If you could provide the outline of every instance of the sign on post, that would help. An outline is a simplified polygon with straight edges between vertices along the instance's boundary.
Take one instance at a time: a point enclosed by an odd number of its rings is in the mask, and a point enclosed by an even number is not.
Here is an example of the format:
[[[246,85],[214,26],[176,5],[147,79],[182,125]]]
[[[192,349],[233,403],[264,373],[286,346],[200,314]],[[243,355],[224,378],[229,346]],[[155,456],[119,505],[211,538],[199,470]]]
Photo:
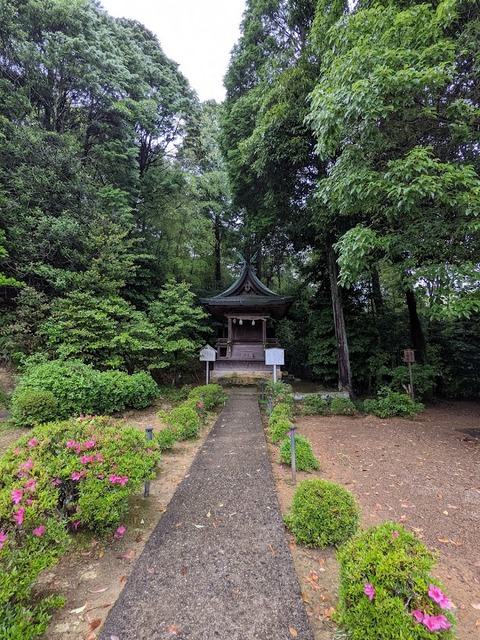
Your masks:
[[[199,356],[200,361],[206,362],[206,384],[210,383],[209,382],[209,366],[210,362],[215,362],[217,353],[214,348],[207,344],[200,352],[200,358]]]
[[[409,348],[403,351],[404,356],[403,358],[404,362],[408,364],[410,381],[409,396],[414,400],[413,376],[412,369],[412,365],[415,361],[415,353],[413,349]]]
[[[277,371],[276,367],[284,365],[284,349],[276,348],[265,349],[265,364],[273,366],[273,377],[274,383],[277,382]]]

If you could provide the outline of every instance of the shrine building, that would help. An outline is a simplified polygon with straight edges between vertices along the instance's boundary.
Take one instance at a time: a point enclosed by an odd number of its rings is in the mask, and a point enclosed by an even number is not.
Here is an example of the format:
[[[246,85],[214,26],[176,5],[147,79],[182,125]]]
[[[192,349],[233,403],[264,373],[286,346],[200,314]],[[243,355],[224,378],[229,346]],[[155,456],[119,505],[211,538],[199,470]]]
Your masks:
[[[216,360],[211,375],[211,382],[247,383],[260,379],[271,379],[273,367],[265,365],[265,349],[279,346],[272,327],[272,320],[279,320],[284,316],[294,298],[276,294],[265,286],[256,276],[251,266],[245,261],[240,277],[225,291],[213,297],[199,300],[217,322]]]

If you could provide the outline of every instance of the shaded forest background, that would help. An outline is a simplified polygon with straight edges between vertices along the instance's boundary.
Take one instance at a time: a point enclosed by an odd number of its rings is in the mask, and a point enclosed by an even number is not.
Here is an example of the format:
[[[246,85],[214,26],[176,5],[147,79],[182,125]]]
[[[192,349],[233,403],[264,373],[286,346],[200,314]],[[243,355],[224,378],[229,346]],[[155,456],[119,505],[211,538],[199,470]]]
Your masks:
[[[388,384],[400,391],[409,378],[402,360],[403,348],[412,347],[416,351],[415,380],[420,394],[439,393],[453,397],[478,396],[480,385],[480,177],[480,85],[479,81],[480,7],[478,0],[359,2],[353,7],[341,0],[248,0],[238,43],[234,47],[225,80],[226,102],[201,102],[153,34],[137,22],[109,17],[96,0],[0,0],[0,351],[20,367],[48,360],[79,360],[101,370],[150,371],[159,382],[175,368],[187,376],[200,344],[210,337],[207,318],[195,302],[197,296],[218,292],[231,283],[243,258],[256,258],[257,273],[269,287],[296,297],[289,314],[276,328],[293,374],[363,394],[373,394]]]

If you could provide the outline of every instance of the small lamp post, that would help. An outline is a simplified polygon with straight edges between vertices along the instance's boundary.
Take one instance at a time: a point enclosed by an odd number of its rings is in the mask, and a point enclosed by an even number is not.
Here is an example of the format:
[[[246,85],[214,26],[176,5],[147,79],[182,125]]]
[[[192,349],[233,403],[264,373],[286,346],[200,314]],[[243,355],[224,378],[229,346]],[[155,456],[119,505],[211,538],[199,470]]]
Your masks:
[[[408,364],[410,381],[409,394],[412,400],[414,400],[414,396],[413,379],[412,365],[415,361],[415,353],[413,349],[404,349],[403,354],[404,354],[403,358],[404,362]]]
[[[146,427],[145,432],[146,430],[146,439],[147,441],[151,441],[153,436],[153,427]],[[144,497],[149,497],[150,495],[150,481],[146,481],[145,483],[144,492]]]

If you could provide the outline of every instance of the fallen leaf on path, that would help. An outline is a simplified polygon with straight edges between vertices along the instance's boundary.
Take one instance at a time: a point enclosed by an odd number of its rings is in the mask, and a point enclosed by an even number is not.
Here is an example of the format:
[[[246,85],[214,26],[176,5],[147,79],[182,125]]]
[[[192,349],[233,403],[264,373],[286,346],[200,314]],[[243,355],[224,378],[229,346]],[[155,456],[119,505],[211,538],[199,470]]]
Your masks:
[[[96,640],[97,636],[95,632],[93,632],[88,636],[88,640]]]
[[[298,637],[298,633],[296,629],[292,627],[289,627],[289,631],[292,637]]]
[[[169,625],[168,626],[168,632],[173,635],[178,635],[178,628],[175,624],[171,624]]]
[[[335,608],[334,607],[330,607],[324,611],[324,618],[330,619],[331,617],[335,612]]]
[[[155,569],[153,568],[148,568],[147,571],[150,575],[151,574],[155,573]]]
[[[129,560],[134,558],[136,554],[136,551],[132,549],[132,550],[127,553],[123,554],[117,557],[124,559],[128,559]]]
[[[180,573],[184,576],[187,575],[188,571],[188,567],[186,566],[182,566],[181,569]]]
[[[476,609],[480,610],[480,603],[476,604],[471,603],[471,606]]]
[[[83,613],[86,608],[88,604],[88,602],[86,602],[83,606],[75,609],[70,610],[70,612],[68,613],[77,614]]]
[[[272,545],[270,543],[269,545],[269,549],[273,557],[274,555],[275,557],[276,552]]]
[[[101,625],[102,621],[101,619],[95,619],[90,622],[90,630],[92,631],[99,627]]]
[[[102,593],[108,590],[108,587],[104,587],[106,588],[103,588],[95,590],[91,590],[88,592],[93,593]]]
[[[302,593],[302,598],[303,602],[309,603],[309,600],[307,594],[306,595],[303,591]]]
[[[143,540],[143,538],[141,534],[140,534],[135,538],[135,542],[138,543],[142,542]]]
[[[210,510],[207,514],[207,518],[210,518],[211,517],[211,513]]]
[[[296,548],[296,544],[293,540],[289,542],[289,545],[290,549],[294,549]]]
[[[438,541],[442,543],[449,543],[450,541],[450,539],[448,538],[437,538]]]
[[[119,583],[123,583],[127,581],[127,577],[128,576],[124,575],[119,578]]]
[[[204,525],[194,524],[193,525],[194,527],[198,529],[204,528]]]

